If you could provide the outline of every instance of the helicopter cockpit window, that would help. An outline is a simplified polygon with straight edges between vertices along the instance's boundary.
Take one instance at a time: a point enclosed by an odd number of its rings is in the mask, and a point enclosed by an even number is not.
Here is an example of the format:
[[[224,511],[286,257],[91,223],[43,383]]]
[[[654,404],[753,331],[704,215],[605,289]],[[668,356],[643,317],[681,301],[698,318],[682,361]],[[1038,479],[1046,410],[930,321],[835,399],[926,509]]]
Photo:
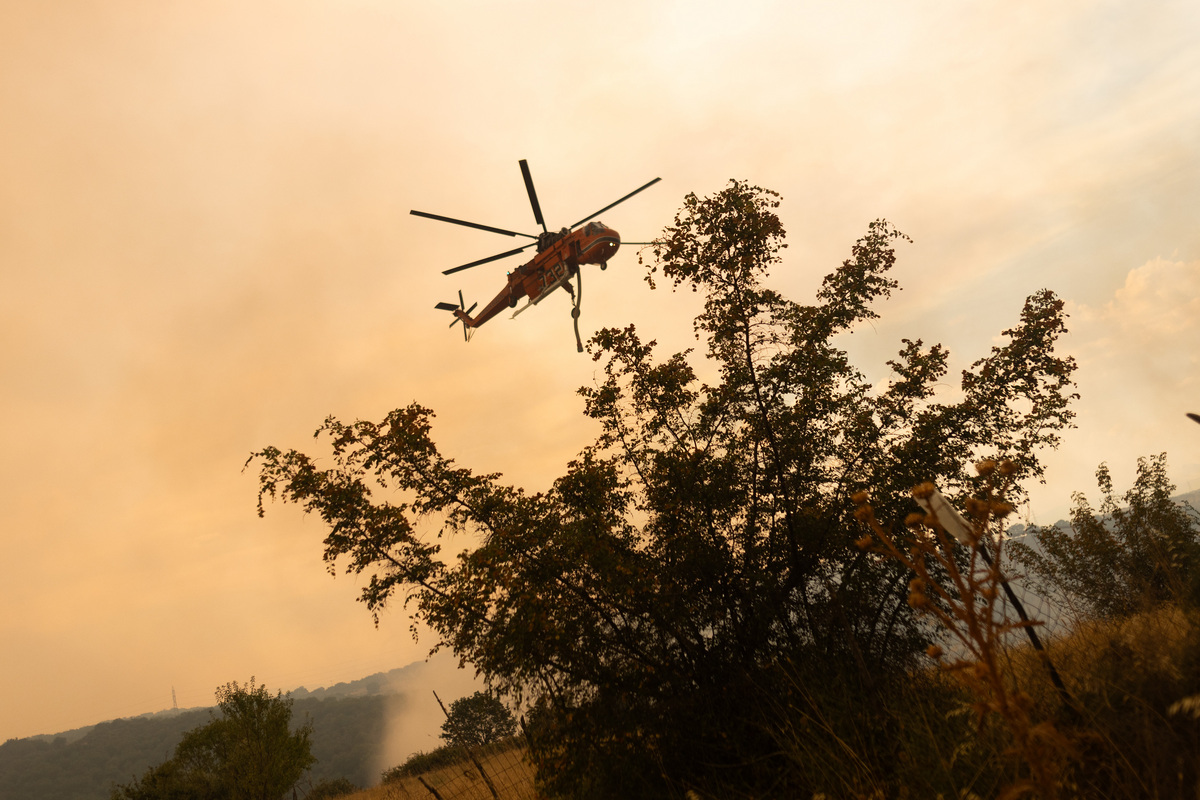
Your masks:
[[[604,228],[603,224],[597,221],[594,221],[589,223],[585,230],[586,235],[596,235],[602,233]]]

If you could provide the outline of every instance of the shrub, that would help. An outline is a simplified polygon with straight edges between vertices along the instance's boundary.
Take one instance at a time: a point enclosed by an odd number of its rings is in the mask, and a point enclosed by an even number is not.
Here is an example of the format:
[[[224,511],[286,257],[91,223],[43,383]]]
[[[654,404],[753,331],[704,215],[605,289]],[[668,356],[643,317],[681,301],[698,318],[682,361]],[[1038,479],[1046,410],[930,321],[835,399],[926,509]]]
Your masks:
[[[1200,607],[1200,515],[1188,505],[1171,500],[1175,487],[1167,480],[1166,454],[1139,459],[1135,484],[1121,499],[1115,496],[1108,466],[1101,464],[1096,477],[1104,499],[1094,512],[1083,492],[1075,493],[1069,532],[1056,527],[1032,527],[1028,530],[1030,543],[1013,543],[1014,557],[1049,588],[1080,604],[1086,613],[1104,618],[1125,616],[1169,602],[1192,608]]]
[[[346,777],[335,779],[325,779],[315,784],[309,792],[305,794],[305,800],[330,800],[352,794],[361,789]]]
[[[217,689],[216,696],[221,716],[215,717],[207,724],[185,733],[172,759],[148,770],[142,777],[128,784],[115,786],[112,791],[112,800],[156,800],[163,797],[218,798],[225,800],[278,800],[288,793],[315,761],[311,754],[311,725],[306,723],[291,731],[292,700],[279,693],[272,697],[263,686],[256,686],[253,677],[247,685],[240,685],[235,681]]]
[[[411,777],[454,764],[464,760],[465,756],[459,748],[449,745],[445,745],[428,752],[417,752],[413,754],[403,763],[387,770],[382,773],[381,782],[385,784],[398,781],[405,777]]]

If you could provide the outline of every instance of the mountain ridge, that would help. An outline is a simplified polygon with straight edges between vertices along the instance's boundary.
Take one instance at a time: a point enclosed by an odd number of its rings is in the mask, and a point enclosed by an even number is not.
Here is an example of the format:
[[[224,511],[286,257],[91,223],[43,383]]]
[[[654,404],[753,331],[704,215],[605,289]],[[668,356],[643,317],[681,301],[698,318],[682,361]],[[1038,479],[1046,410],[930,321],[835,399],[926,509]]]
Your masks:
[[[405,694],[405,683],[410,683],[429,667],[435,658],[417,660],[385,672],[379,672],[351,681],[339,682],[328,687],[320,687],[310,690],[303,686],[283,693],[294,700],[307,699],[320,700],[338,698],[395,695]],[[164,709],[135,715],[102,720],[88,725],[56,732],[17,737],[7,741],[40,741],[51,742],[62,737],[68,743],[77,741],[102,724],[125,720],[152,719],[164,719],[192,712],[214,709],[214,705]]]
[[[443,712],[430,694],[433,689],[448,702],[482,687],[471,670],[461,670],[453,654],[441,653],[426,660],[415,661],[398,668],[312,690],[302,686],[286,694],[293,700],[293,721],[298,724],[306,720],[313,724],[312,753],[317,759],[309,778],[314,782],[345,777],[361,787],[377,784],[382,770],[403,762],[413,752],[437,747]],[[112,785],[132,780],[151,766],[168,758],[186,731],[207,723],[213,716],[213,706],[182,709],[168,709],[130,717],[108,720],[76,729],[9,740],[0,745],[0,800],[105,800]]]

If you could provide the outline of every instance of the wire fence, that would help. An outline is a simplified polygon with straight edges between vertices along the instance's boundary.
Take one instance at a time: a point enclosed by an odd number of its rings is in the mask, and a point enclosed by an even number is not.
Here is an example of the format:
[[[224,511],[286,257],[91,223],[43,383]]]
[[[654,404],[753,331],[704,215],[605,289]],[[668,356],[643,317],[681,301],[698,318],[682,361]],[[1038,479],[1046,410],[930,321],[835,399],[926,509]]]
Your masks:
[[[381,786],[371,794],[371,800],[533,800],[536,796],[534,781],[535,772],[527,757],[527,751],[520,739],[510,739],[505,742],[482,748],[463,749],[461,760],[414,776],[408,776],[393,780]]]

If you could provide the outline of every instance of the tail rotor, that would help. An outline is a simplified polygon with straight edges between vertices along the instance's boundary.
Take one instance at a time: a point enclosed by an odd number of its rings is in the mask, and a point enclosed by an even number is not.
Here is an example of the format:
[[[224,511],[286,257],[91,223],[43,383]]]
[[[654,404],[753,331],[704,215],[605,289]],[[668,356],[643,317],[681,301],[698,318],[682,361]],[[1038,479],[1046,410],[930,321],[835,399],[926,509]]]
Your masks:
[[[458,306],[452,303],[440,302],[436,304],[435,309],[453,312],[455,318],[450,324],[451,329],[456,324],[461,322],[463,326],[464,341],[469,341],[469,335],[470,329],[468,325],[469,317],[470,313],[479,305],[475,302],[470,308],[466,308],[461,290],[458,292],[459,300]]]

